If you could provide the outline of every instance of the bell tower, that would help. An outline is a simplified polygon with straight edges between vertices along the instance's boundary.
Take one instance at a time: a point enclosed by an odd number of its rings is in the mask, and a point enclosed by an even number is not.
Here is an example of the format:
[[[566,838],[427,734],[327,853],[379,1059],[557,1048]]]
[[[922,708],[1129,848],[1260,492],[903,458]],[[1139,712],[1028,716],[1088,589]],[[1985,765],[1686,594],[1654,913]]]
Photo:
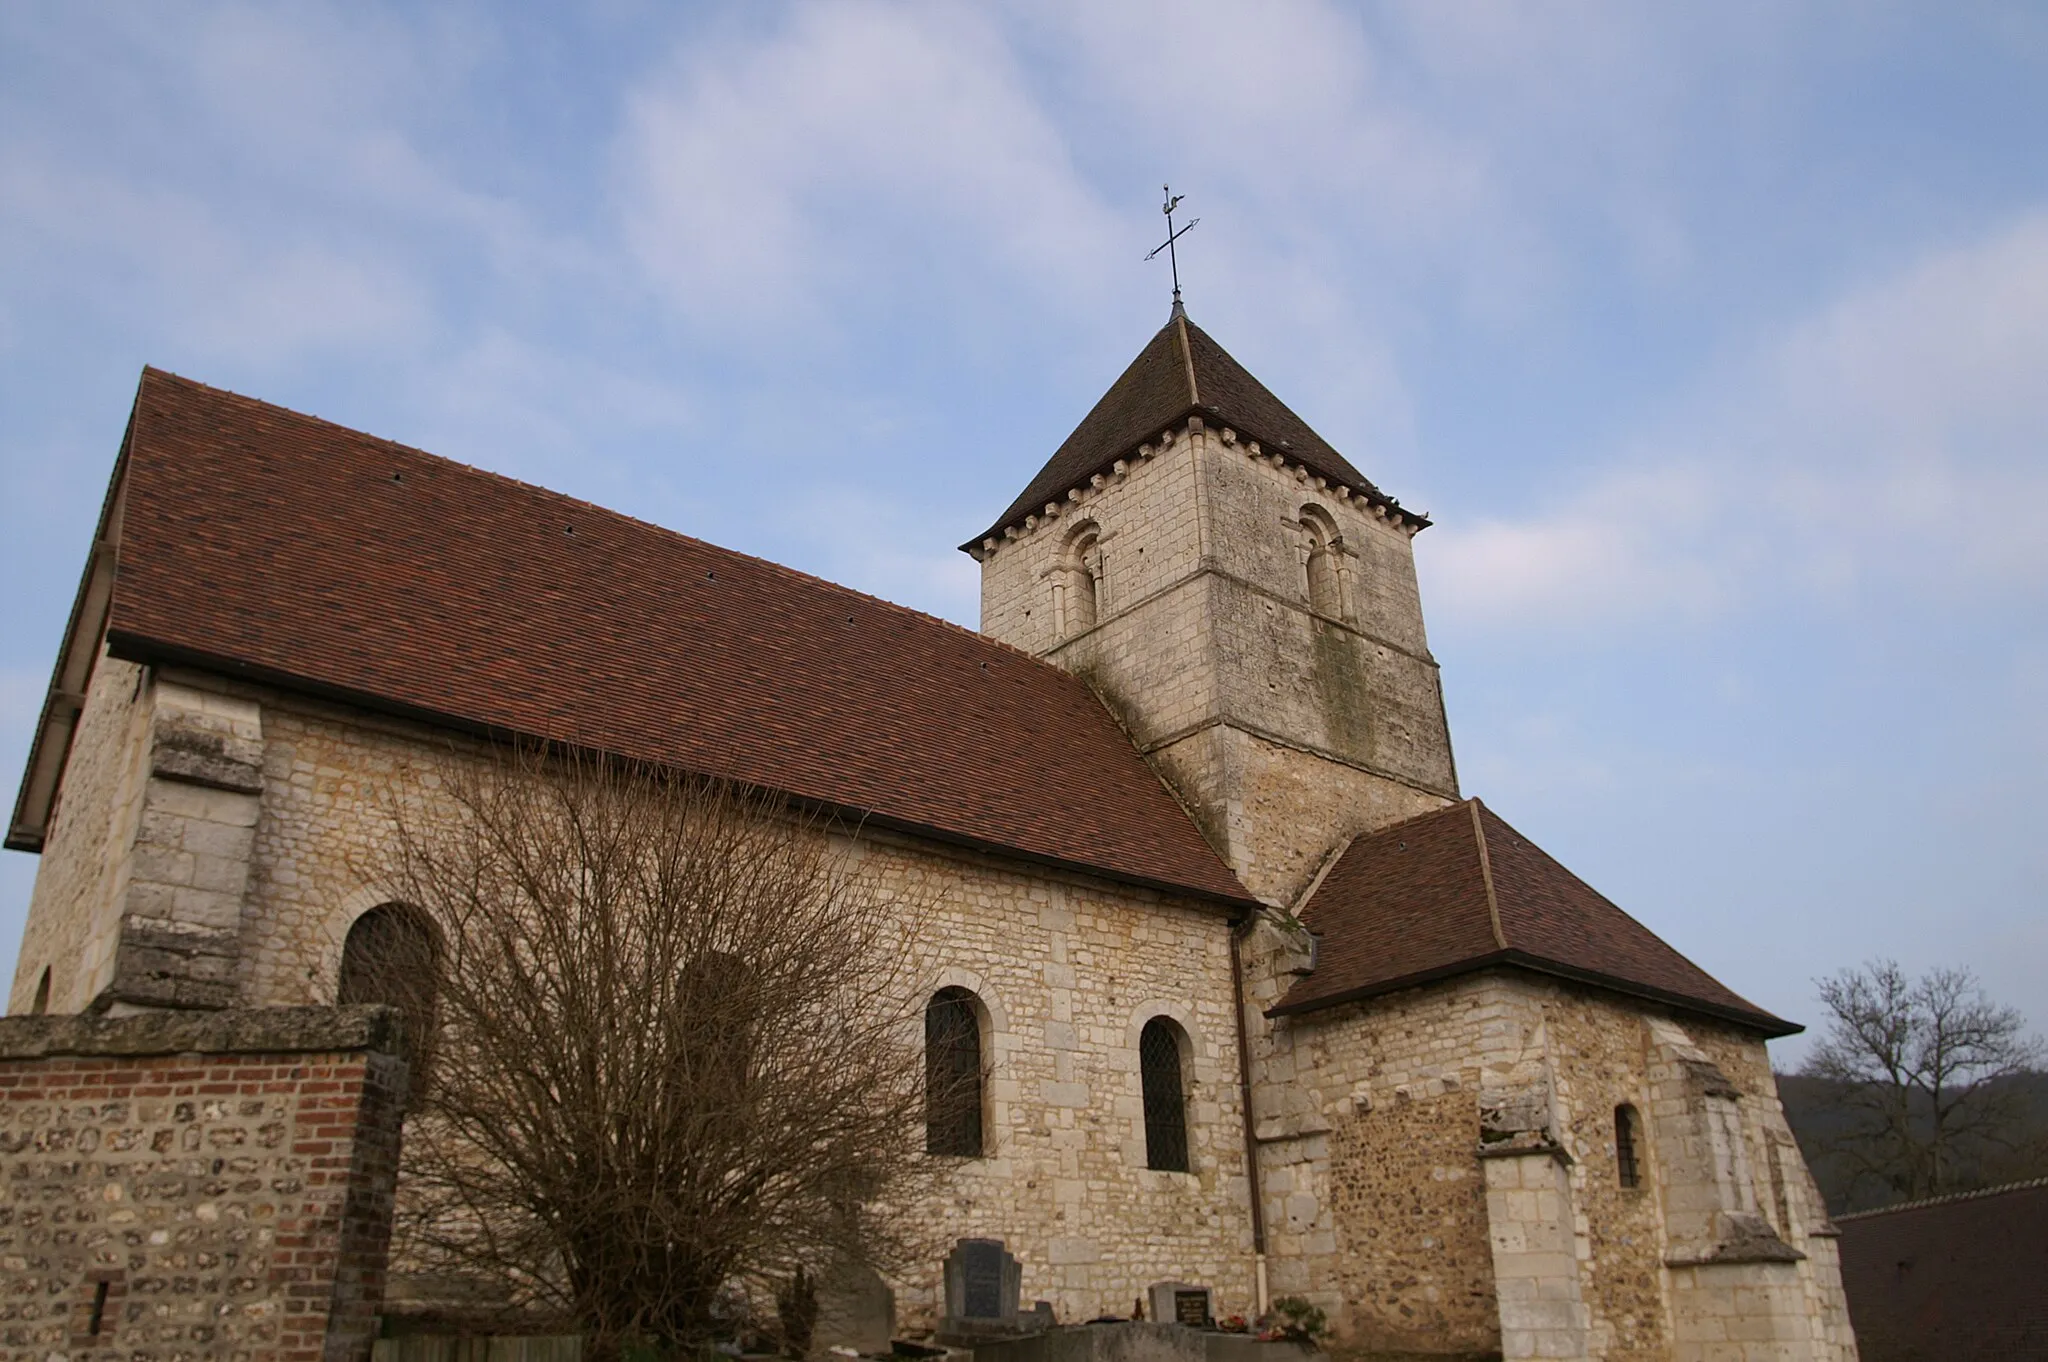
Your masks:
[[[1429,522],[1380,491],[1177,308],[1006,512],[964,549],[982,565],[982,632],[1069,670],[1089,682],[1254,895],[1290,906],[1345,839],[1459,797],[1436,665],[1426,643],[1410,541]]]

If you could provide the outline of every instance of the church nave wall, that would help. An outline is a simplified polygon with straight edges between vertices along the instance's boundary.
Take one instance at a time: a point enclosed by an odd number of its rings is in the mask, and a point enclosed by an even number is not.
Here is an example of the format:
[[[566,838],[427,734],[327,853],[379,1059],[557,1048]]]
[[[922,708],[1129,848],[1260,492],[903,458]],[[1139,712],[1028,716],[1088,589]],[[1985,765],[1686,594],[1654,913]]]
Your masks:
[[[853,852],[861,873],[930,914],[901,945],[916,983],[905,1010],[914,1015],[940,987],[968,988],[983,1004],[989,1020],[985,1158],[958,1161],[937,1196],[919,1210],[939,1244],[926,1271],[895,1283],[906,1323],[928,1316],[940,1300],[939,1257],[957,1236],[998,1236],[1022,1262],[1024,1300],[1050,1299],[1063,1320],[1126,1312],[1151,1282],[1178,1277],[1214,1285],[1221,1308],[1248,1312],[1253,1306],[1252,1258],[1238,1096],[1228,923],[1216,911],[1087,877],[1062,875],[899,835],[867,833]],[[410,770],[409,788],[429,788],[437,764],[461,758],[424,730],[298,699],[264,696],[264,804],[244,921],[245,1005],[333,1002],[343,940],[353,919],[389,897],[374,882],[386,798]],[[1187,1174],[1148,1170],[1138,1045],[1146,1019],[1168,1015],[1187,1033]]]

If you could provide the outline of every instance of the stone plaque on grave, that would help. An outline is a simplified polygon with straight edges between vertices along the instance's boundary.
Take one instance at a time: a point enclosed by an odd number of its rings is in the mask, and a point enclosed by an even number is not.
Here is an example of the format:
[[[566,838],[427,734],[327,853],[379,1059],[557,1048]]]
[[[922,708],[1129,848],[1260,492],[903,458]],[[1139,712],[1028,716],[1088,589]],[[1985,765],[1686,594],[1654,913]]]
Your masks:
[[[1182,1282],[1159,1282],[1149,1288],[1149,1315],[1157,1323],[1173,1323],[1196,1329],[1211,1327],[1213,1320],[1213,1298],[1210,1289]]]
[[[1001,1240],[962,1238],[946,1258],[944,1268],[947,1318],[959,1321],[1009,1321],[1019,1314],[1022,1272],[1016,1259],[1006,1251]]]

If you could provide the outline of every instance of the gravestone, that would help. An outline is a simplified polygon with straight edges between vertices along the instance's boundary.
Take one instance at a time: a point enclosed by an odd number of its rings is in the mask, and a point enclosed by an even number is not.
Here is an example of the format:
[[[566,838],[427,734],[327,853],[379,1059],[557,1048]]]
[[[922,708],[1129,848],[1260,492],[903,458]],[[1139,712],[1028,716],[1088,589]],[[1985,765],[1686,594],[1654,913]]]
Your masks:
[[[1005,1250],[1002,1240],[962,1238],[946,1258],[944,1271],[948,1317],[959,1320],[1008,1320],[1018,1315],[1021,1290],[1021,1271],[1017,1260]]]
[[[818,1315],[811,1342],[814,1354],[835,1347],[850,1347],[862,1353],[888,1353],[895,1331],[895,1305],[893,1292],[879,1274],[865,1265],[845,1263],[821,1275],[818,1285]]]
[[[944,1262],[945,1315],[940,1328],[940,1337],[967,1341],[1037,1332],[1047,1327],[1049,1313],[1020,1314],[1021,1266],[998,1239],[965,1238],[958,1240]]]
[[[1154,1322],[1165,1324],[1177,1324],[1196,1329],[1213,1327],[1213,1298],[1210,1289],[1186,1283],[1169,1281],[1156,1283],[1149,1288],[1149,1315]]]

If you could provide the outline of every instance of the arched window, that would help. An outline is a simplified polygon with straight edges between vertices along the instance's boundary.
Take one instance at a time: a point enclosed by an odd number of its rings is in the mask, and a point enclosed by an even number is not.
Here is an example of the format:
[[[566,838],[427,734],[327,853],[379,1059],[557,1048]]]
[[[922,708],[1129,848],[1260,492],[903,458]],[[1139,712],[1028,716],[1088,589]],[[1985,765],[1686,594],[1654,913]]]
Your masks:
[[[1344,618],[1343,586],[1340,563],[1342,543],[1334,522],[1323,508],[1311,505],[1302,508],[1300,523],[1305,536],[1306,554],[1304,563],[1306,592],[1312,609],[1320,614],[1336,618]]]
[[[1619,1185],[1626,1188],[1635,1188],[1641,1186],[1641,1169],[1638,1150],[1640,1132],[1638,1114],[1633,1106],[1625,1104],[1616,1107],[1614,1115],[1616,1160]]]
[[[925,1009],[927,1153],[937,1155],[980,1157],[984,1152],[983,1111],[983,1068],[980,1012],[974,995],[962,987],[946,987],[934,994]]]
[[[436,931],[424,915],[406,905],[388,904],[364,912],[351,926],[345,940],[336,996],[338,1005],[381,1003],[395,1007],[403,1017],[411,1096],[423,1093],[431,1063],[436,1027],[440,948]]]
[[[1177,1172],[1189,1172],[1185,1090],[1182,1071],[1184,1033],[1174,1021],[1162,1016],[1148,1020],[1141,1033],[1139,1046],[1148,1169]]]
[[[51,988],[51,967],[46,965],[42,971],[35,991],[31,1011],[31,1015],[45,1015],[48,1011]]]
[[[1072,635],[1093,627],[1097,622],[1102,592],[1102,561],[1099,529],[1092,523],[1083,523],[1071,532],[1064,547],[1059,578],[1059,625],[1062,636]]]

